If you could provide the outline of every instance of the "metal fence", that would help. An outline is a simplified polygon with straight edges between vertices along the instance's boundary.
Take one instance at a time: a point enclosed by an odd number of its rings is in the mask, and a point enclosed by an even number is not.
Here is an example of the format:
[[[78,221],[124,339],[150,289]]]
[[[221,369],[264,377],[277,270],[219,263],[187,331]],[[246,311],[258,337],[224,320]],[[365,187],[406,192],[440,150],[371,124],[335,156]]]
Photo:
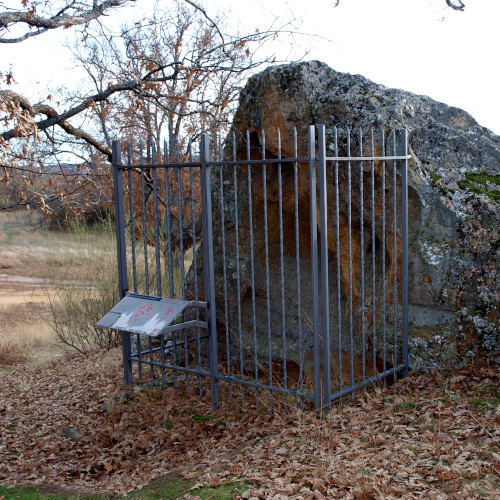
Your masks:
[[[393,382],[408,373],[408,243],[407,130],[340,130],[309,126],[305,138],[294,132],[283,138],[278,130],[267,137],[264,132],[231,133],[225,143],[204,134],[196,151],[193,144],[166,143],[162,154],[152,148],[146,158],[127,144],[126,162],[122,162],[120,142],[113,143],[113,162],[120,296],[130,289],[139,294],[195,301],[203,306],[183,315],[180,321],[195,320],[192,324],[206,324],[206,330],[196,326],[155,338],[122,332],[125,385],[131,388],[148,377],[150,383],[203,392],[203,379],[208,377],[213,408],[223,399],[272,405],[276,398],[293,399],[302,406],[329,409],[332,401],[354,396],[355,391]]]

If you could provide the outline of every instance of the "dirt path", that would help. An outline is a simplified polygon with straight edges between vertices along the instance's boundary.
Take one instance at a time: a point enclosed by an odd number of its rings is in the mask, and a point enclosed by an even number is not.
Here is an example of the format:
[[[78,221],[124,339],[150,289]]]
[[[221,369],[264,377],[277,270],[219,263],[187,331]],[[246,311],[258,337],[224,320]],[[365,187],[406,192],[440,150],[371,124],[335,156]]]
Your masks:
[[[50,267],[48,263],[62,253],[63,238],[60,234],[49,232],[41,224],[39,215],[24,212],[20,213],[0,213],[0,345],[17,345],[21,350],[24,357],[29,350],[29,358],[38,362],[59,356],[63,351],[57,342],[57,337],[46,320],[50,312],[48,296],[49,285],[47,280]]]

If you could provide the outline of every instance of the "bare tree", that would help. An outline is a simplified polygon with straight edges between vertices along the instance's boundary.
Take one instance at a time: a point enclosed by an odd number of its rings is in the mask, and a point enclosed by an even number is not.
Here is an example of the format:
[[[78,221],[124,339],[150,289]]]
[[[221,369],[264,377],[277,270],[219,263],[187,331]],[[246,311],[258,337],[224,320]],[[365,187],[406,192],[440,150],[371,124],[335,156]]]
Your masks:
[[[109,191],[109,184],[103,175],[104,160],[111,160],[111,139],[132,137],[132,129],[143,137],[146,144],[161,149],[161,139],[166,137],[172,145],[174,136],[196,136],[202,129],[220,133],[228,123],[241,86],[250,71],[265,63],[270,62],[270,58],[254,59],[252,49],[279,35],[280,28],[241,36],[223,33],[223,19],[209,17],[203,9],[192,1],[172,0],[169,4],[172,9],[154,12],[150,17],[122,28],[120,34],[111,36],[101,22],[86,27],[73,54],[89,76],[87,90],[78,94],[68,94],[62,110],[50,102],[32,104],[26,97],[9,90],[0,90],[0,111],[4,126],[0,136],[1,181],[16,186],[21,195],[2,206],[6,208],[39,199],[42,206],[48,209],[49,202],[64,203],[66,207],[88,206],[82,202],[83,194],[93,191],[92,204],[101,203]],[[84,167],[77,175],[64,175],[67,169],[60,167],[54,182],[54,165],[58,164],[58,155],[69,151],[82,155]],[[32,172],[36,174],[37,182],[33,182]],[[51,177],[46,181],[41,181],[44,175]],[[18,184],[11,182],[16,175]],[[43,168],[49,162],[51,169]],[[186,3],[196,8],[187,8]]]
[[[252,44],[261,43],[276,35],[276,31],[240,36],[219,35],[224,20],[218,19],[212,24],[195,12],[178,3],[175,9],[155,12],[139,26],[124,27],[120,36],[111,39],[99,30],[88,35],[75,52],[75,57],[88,74],[96,92],[101,93],[108,88],[108,82],[123,79],[130,81],[140,81],[142,76],[158,68],[162,73],[161,77],[148,80],[127,92],[122,92],[88,109],[97,120],[108,148],[112,136],[128,137],[133,124],[136,133],[140,133],[145,143],[161,149],[161,138],[171,139],[187,134],[194,138],[202,129],[217,134],[228,124],[241,87],[248,73],[264,63],[270,62],[270,58],[255,60],[252,56]]]

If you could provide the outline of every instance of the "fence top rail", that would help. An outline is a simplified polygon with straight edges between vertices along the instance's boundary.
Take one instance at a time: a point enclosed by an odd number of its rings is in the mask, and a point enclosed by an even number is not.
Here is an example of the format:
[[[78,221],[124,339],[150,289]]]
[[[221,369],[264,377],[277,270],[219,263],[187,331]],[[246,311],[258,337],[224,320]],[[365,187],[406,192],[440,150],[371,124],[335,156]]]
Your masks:
[[[125,170],[130,169],[168,168],[191,167],[201,168],[204,165],[210,166],[233,165],[253,165],[272,164],[295,163],[308,163],[312,159],[309,157],[287,157],[285,158],[271,158],[248,160],[216,160],[204,162],[196,161],[177,162],[167,163],[143,164],[128,165],[124,164],[118,166]],[[397,155],[395,156],[330,156],[324,157],[325,161],[333,161],[346,162],[351,161],[355,162],[364,161],[387,161],[406,160],[411,159],[411,155]],[[313,158],[316,162],[320,161],[318,157]]]

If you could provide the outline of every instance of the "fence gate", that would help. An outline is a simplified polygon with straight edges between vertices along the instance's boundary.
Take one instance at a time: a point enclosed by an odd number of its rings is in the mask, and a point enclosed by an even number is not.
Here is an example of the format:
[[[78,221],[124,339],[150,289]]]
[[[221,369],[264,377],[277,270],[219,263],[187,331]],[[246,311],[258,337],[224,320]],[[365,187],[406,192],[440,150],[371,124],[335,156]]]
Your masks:
[[[166,143],[162,154],[153,147],[144,155],[141,145],[138,151],[126,144],[126,162],[122,162],[120,142],[113,143],[113,164],[120,295],[141,304],[126,322],[116,322],[114,328],[122,329],[124,376],[127,387],[147,382],[188,392],[210,390],[213,409],[221,400],[261,406],[294,401],[304,408],[329,409],[333,401],[353,397],[355,391],[393,382],[408,373],[408,243],[407,130],[340,130],[310,125],[303,137],[294,129],[288,137],[277,131],[232,132],[224,143],[203,133],[199,145]],[[157,321],[161,315],[173,315],[160,331]],[[127,327],[139,318],[142,328]],[[118,305],[110,314],[122,314]]]

